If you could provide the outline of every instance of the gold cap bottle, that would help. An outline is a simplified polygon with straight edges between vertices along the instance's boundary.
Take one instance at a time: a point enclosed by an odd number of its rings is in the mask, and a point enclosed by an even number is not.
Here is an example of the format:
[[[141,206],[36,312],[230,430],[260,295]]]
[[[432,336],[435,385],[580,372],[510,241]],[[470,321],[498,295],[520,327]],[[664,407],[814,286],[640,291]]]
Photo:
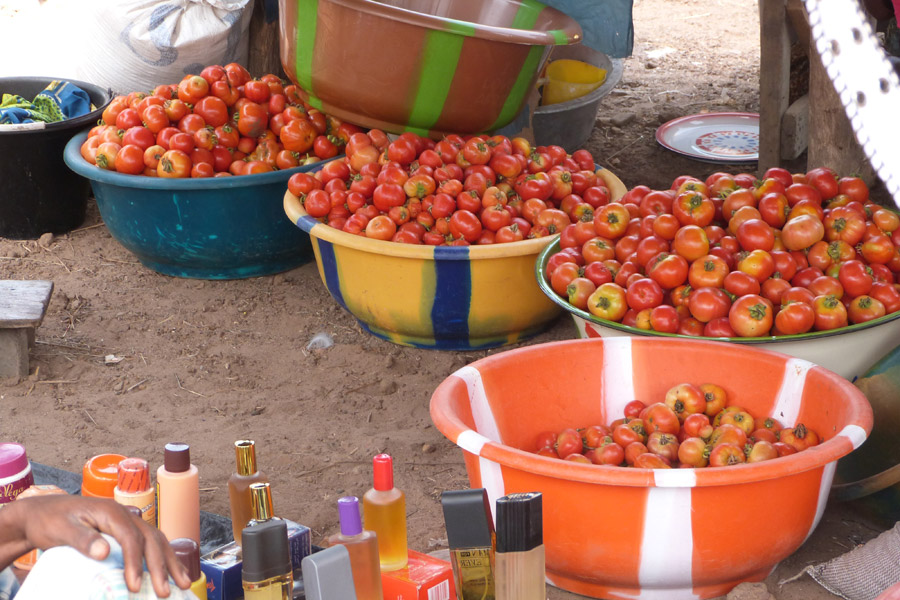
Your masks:
[[[238,474],[244,476],[251,476],[257,472],[257,467],[255,449],[255,442],[251,440],[239,440],[235,442],[235,449],[237,469]]]
[[[252,523],[263,522],[272,519],[274,515],[270,485],[267,481],[250,484]]]

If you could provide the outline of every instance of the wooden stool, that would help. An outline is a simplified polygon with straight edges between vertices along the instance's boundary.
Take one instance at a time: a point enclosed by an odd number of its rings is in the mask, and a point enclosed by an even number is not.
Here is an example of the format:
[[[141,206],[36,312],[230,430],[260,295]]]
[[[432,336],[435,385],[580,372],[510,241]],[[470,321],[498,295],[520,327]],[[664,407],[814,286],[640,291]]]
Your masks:
[[[0,280],[0,377],[27,377],[29,373],[29,349],[34,345],[35,328],[42,322],[53,290],[53,281],[39,281]]]

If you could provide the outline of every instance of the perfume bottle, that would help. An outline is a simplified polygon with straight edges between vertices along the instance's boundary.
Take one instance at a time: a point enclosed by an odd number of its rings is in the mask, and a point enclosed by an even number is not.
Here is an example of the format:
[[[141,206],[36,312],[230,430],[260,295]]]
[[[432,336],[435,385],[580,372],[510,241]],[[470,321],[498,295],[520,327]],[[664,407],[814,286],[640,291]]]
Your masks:
[[[496,600],[546,600],[545,567],[545,559],[542,530],[542,497],[539,492],[511,494],[498,499],[496,505]]]
[[[475,489],[446,491],[442,493],[441,498],[450,551],[451,562],[454,576],[456,593],[459,600],[495,600],[495,580],[494,529],[486,489]]]
[[[245,527],[242,532],[242,584],[245,600],[292,600],[293,577],[286,522],[277,518]]]
[[[237,469],[228,479],[228,487],[233,533],[235,542],[240,546],[242,529],[252,517],[250,485],[254,483],[267,482],[268,480],[265,474],[257,469],[255,442],[251,440],[239,440],[234,443]]]
[[[340,532],[328,537],[326,541],[328,546],[340,544],[346,546],[349,553],[356,593],[358,600],[383,600],[377,536],[373,532],[363,530],[360,515],[358,498],[351,496],[339,498],[338,503],[340,526]]]
[[[390,571],[405,568],[408,560],[406,510],[404,493],[393,485],[392,458],[386,454],[379,454],[373,458],[373,488],[364,493],[363,502],[364,528],[375,533],[378,540],[380,567],[382,571]]]

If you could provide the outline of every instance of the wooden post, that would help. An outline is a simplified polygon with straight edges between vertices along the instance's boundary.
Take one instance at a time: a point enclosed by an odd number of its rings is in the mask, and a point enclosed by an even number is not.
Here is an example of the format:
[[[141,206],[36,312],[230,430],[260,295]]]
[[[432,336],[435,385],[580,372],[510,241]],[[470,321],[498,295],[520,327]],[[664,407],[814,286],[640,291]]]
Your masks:
[[[272,0],[255,0],[249,31],[249,63],[247,67],[253,77],[259,77],[265,74],[272,73],[282,78],[287,79],[282,67],[280,57],[280,44],[279,21],[277,14],[277,3]]]
[[[790,76],[790,53],[791,47],[787,17],[785,7],[785,0],[759,0],[760,18],[760,143],[758,167],[760,174],[770,167],[780,166],[781,157],[781,124],[782,116],[788,107]]]

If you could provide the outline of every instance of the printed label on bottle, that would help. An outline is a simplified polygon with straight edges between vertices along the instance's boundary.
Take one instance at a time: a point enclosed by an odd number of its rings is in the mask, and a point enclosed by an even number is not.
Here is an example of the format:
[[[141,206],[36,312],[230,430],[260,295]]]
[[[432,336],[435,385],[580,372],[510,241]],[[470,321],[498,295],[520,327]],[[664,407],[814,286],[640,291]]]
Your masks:
[[[14,501],[21,492],[33,485],[34,481],[30,465],[29,465],[19,473],[13,476],[0,480],[0,505]]]
[[[469,549],[465,550],[458,550],[457,553],[459,565],[465,569],[490,568],[490,551],[487,549]]]

